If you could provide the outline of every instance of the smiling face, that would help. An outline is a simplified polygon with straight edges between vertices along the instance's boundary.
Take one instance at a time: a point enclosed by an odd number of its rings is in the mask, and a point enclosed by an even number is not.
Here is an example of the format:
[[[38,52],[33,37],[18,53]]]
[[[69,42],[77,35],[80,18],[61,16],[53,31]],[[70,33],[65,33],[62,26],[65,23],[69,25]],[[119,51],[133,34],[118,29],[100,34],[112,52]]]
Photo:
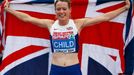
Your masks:
[[[55,4],[55,8],[56,16],[60,23],[61,22],[66,22],[67,23],[70,17],[70,15],[71,11],[69,6],[67,2],[59,1]]]

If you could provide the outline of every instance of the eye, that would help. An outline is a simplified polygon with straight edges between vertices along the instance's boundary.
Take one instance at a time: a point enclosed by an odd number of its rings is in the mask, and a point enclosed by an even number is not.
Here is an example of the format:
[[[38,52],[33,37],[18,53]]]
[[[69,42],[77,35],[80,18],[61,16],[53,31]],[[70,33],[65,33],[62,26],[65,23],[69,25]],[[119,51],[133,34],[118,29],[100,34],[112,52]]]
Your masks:
[[[56,8],[56,11],[60,11],[62,9],[60,8]]]
[[[63,8],[63,10],[67,10],[67,8]]]

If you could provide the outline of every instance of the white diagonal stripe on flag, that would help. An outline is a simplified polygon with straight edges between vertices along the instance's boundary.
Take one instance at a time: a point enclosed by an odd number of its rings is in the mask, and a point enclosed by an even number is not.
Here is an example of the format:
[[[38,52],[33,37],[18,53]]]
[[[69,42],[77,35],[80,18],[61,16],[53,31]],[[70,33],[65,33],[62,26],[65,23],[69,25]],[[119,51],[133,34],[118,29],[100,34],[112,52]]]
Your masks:
[[[7,57],[9,55],[15,52],[16,51],[28,46],[33,45],[46,47],[50,47],[50,41],[46,39],[37,38],[29,37],[24,37],[20,36],[22,37],[16,36],[8,36],[6,41],[6,45],[3,55],[4,53],[4,55],[3,59]]]

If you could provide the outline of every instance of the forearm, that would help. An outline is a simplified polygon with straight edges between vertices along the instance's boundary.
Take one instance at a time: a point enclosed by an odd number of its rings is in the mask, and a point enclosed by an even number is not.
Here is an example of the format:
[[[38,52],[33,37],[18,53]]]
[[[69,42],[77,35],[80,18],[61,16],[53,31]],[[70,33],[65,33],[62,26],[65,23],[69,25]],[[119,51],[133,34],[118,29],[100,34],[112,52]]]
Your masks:
[[[112,19],[116,17],[125,11],[129,9],[125,6],[124,6],[118,9],[107,13],[103,15],[105,21],[111,20]]]

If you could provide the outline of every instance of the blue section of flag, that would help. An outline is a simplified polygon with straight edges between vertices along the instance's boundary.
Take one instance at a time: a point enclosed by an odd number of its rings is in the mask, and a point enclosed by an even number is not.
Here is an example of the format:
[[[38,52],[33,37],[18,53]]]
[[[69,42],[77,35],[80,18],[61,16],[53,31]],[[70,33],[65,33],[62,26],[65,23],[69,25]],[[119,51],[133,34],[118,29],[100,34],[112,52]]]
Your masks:
[[[48,61],[49,53],[48,53],[46,54],[45,54],[41,56],[39,56],[33,59],[27,61],[15,67],[3,75],[48,75]]]
[[[54,0],[23,0],[19,1],[15,0],[10,0],[12,1],[25,3],[50,3],[48,4],[54,3]]]
[[[89,57],[88,62],[88,75],[112,75],[106,68],[99,63],[94,60],[93,59]]]
[[[129,43],[125,49],[125,63],[126,61],[125,66],[126,66],[125,69],[125,74],[128,75],[132,75],[132,74],[134,70],[134,38],[133,38],[130,43]]]
[[[134,40],[134,36],[130,35],[131,36],[133,37],[132,39],[131,39],[128,37],[130,33],[130,28],[132,24],[131,25],[132,21],[132,16],[133,12],[132,14],[133,8],[132,6],[133,0],[130,0],[131,4],[128,14],[126,24],[126,30],[125,37],[125,41],[127,41],[127,39],[131,40],[128,44],[125,48],[125,75],[132,75],[132,74],[134,71]],[[133,32],[133,34],[134,34],[134,33]]]
[[[123,1],[121,0],[97,0],[96,5],[99,5],[107,2],[116,1]]]
[[[126,22],[126,29],[125,38],[125,42],[128,36],[131,24],[132,18],[132,1],[130,0],[131,5],[129,10]]]
[[[32,1],[30,2],[32,3],[54,3],[54,0],[34,0]]]

